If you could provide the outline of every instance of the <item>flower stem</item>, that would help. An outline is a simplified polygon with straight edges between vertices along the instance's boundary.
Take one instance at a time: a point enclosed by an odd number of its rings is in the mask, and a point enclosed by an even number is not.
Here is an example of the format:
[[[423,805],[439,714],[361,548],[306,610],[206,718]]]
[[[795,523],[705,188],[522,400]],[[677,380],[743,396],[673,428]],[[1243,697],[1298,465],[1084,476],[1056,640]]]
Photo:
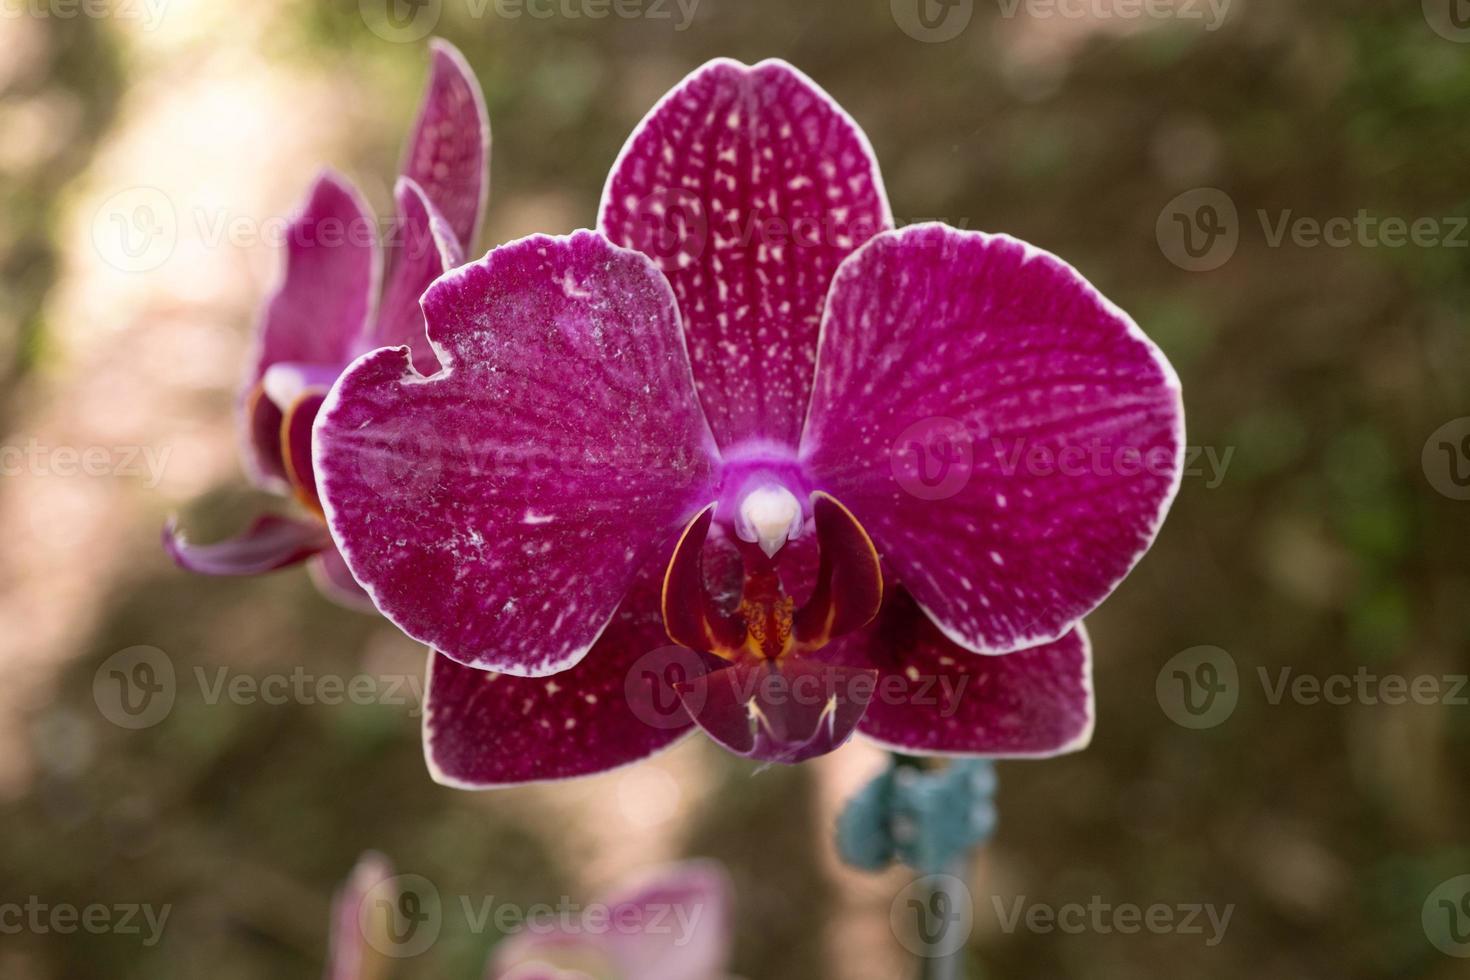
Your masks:
[[[950,862],[940,874],[927,876],[929,888],[923,899],[926,907],[935,911],[971,907],[970,894],[956,894],[966,889],[967,861],[961,856]],[[920,955],[919,980],[964,980],[965,943],[961,942],[958,948],[946,955]],[[944,914],[935,916],[941,932],[928,944],[942,950],[951,944],[948,932],[956,927],[956,921]],[[920,772],[928,771],[933,764],[921,758],[894,752],[893,757],[895,769],[908,769]]]
[[[920,980],[964,980],[965,945],[961,943],[958,949],[945,956],[926,956],[920,958]],[[946,908],[958,907],[960,902],[968,903],[970,897],[951,894],[941,896],[941,892],[949,892],[956,886],[963,887],[964,875],[966,870],[964,861],[956,861],[946,871],[944,875],[931,877],[932,888],[927,900],[931,908],[941,904]],[[949,936],[941,935],[936,945],[942,947],[948,945]],[[957,927],[954,921],[941,920],[946,931]]]

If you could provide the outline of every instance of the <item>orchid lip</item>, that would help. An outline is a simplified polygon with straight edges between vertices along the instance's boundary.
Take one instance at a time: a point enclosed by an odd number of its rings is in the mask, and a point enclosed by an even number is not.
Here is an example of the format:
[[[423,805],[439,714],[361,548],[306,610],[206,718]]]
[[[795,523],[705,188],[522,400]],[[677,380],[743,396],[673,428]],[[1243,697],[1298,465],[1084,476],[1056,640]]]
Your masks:
[[[667,634],[677,644],[736,663],[779,662],[792,655],[798,659],[829,644],[835,638],[862,628],[876,616],[882,604],[883,587],[880,559],[871,539],[851,511],[830,495],[817,490],[809,502],[813,513],[812,528],[821,557],[812,594],[799,608],[787,592],[778,569],[779,549],[743,548],[744,580],[738,607],[724,606],[714,599],[705,580],[700,558],[713,522],[714,504],[705,507],[686,526],[666,568],[661,603]],[[793,499],[790,513],[799,513]]]

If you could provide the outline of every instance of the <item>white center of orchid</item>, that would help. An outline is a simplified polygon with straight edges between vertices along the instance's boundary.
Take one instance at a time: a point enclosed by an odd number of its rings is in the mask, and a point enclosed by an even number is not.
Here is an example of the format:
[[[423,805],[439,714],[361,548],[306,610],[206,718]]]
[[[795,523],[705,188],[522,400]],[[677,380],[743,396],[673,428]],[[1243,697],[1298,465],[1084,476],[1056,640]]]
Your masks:
[[[265,395],[281,412],[287,412],[306,391],[308,383],[301,371],[287,364],[276,364],[269,367],[262,378],[262,387]]]
[[[774,556],[789,539],[797,537],[802,527],[803,517],[799,501],[787,488],[777,485],[766,485],[758,488],[747,494],[741,502],[735,528],[740,539],[757,544],[768,557]]]

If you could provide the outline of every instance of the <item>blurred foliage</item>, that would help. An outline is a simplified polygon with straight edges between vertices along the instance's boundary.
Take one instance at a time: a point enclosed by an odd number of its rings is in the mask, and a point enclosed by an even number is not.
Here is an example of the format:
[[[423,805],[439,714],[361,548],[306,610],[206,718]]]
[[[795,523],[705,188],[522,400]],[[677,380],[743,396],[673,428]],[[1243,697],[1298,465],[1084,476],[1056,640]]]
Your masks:
[[[1324,676],[1356,670],[1440,675],[1470,670],[1470,509],[1432,491],[1419,467],[1427,434],[1470,409],[1470,249],[1270,247],[1255,215],[1454,217],[1470,214],[1470,48],[1435,36],[1413,2],[1238,0],[1219,32],[1173,23],[1122,36],[1094,35],[1066,53],[1022,54],[1015,25],[984,2],[960,39],[920,44],[896,29],[885,0],[704,0],[690,29],[639,21],[473,19],[449,0],[441,31],[464,50],[485,84],[496,135],[489,241],[498,241],[502,203],[558,197],[590,225],[608,164],[651,101],[707,57],[787,57],[819,81],[864,125],[879,152],[896,214],[1015,234],[1067,257],[1161,342],[1183,378],[1192,444],[1235,453],[1219,486],[1191,475],[1151,556],[1092,620],[1100,715],[1092,749],[1057,761],[1001,765],[1001,825],[988,862],[1032,902],[1234,903],[1228,940],[1213,949],[1192,936],[981,932],[972,949],[975,977],[1446,978],[1466,973],[1423,941],[1419,905],[1435,883],[1470,870],[1466,708],[1268,704],[1256,670]],[[0,808],[0,874],[11,892],[175,901],[190,918],[155,950],[122,941],[15,940],[48,977],[315,976],[322,956],[328,894],[362,849],[375,846],[452,890],[544,898],[570,886],[577,871],[553,828],[527,825],[476,798],[431,785],[422,767],[416,721],[387,708],[206,710],[186,701],[163,726],[137,733],[106,729],[90,713],[92,671],[113,650],[143,642],[176,652],[181,668],[249,649],[258,663],[351,672],[375,623],[326,606],[292,572],[263,582],[212,582],[176,575],[151,558],[115,587],[111,613],[34,729],[43,756],[86,730],[94,756],[82,767],[57,764],[26,798]],[[721,783],[685,849],[727,859],[739,883],[740,973],[755,980],[830,977],[819,955],[829,905],[808,771],[761,771],[709,754]],[[382,123],[360,133],[352,173],[391,174],[423,70],[421,46],[387,44],[364,29],[355,0],[301,4],[271,37],[274,59],[324,64],[355,79]],[[106,38],[80,21],[65,27],[48,77],[87,107],[66,162],[5,189],[0,208],[25,230],[2,255],[9,303],[29,325],[53,263],[50,202],[107,121],[122,78]],[[1175,727],[1154,703],[1155,674],[1174,653],[1203,643],[1225,647],[1239,664],[1245,692],[1231,720],[1205,732]],[[1240,206],[1243,232],[1236,257],[1212,273],[1183,273],[1162,255],[1153,229],[1165,202],[1194,186],[1220,187]],[[486,939],[458,935],[397,972],[400,977],[474,976]],[[203,529],[236,525],[257,501],[233,493],[201,504]],[[990,917],[989,881],[975,890],[981,918]]]
[[[37,139],[35,153],[26,148],[7,153],[8,165],[0,165],[0,287],[0,430],[8,428],[9,398],[17,379],[39,359],[45,340],[41,316],[42,301],[58,270],[58,250],[52,236],[61,212],[63,188],[87,163],[100,134],[106,131],[114,112],[122,77],[116,51],[104,26],[94,19],[80,18],[61,28],[56,21],[28,21],[36,32],[36,58],[44,63],[32,72],[0,73],[0,130],[8,141],[25,139],[35,132],[21,123],[40,120],[49,138]]]

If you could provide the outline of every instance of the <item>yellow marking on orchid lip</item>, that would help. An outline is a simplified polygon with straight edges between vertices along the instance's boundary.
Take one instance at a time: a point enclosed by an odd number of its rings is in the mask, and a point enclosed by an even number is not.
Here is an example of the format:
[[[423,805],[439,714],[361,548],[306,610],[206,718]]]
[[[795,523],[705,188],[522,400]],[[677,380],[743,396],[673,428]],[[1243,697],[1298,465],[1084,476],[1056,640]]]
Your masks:
[[[734,662],[739,658],[739,649],[728,647],[721,643],[712,639],[709,649],[705,651],[723,660]]]
[[[794,599],[783,594],[773,601],[742,600],[740,609],[747,625],[745,651],[765,660],[780,660],[794,649],[793,639]]]
[[[294,464],[290,438],[291,426],[296,413],[306,399],[316,396],[326,396],[328,389],[323,386],[306,387],[288,409],[282,412],[282,420],[279,431],[279,438],[284,469],[296,500],[318,517],[325,521],[324,511],[313,486],[309,491]],[[257,386],[263,392],[263,384]]]

